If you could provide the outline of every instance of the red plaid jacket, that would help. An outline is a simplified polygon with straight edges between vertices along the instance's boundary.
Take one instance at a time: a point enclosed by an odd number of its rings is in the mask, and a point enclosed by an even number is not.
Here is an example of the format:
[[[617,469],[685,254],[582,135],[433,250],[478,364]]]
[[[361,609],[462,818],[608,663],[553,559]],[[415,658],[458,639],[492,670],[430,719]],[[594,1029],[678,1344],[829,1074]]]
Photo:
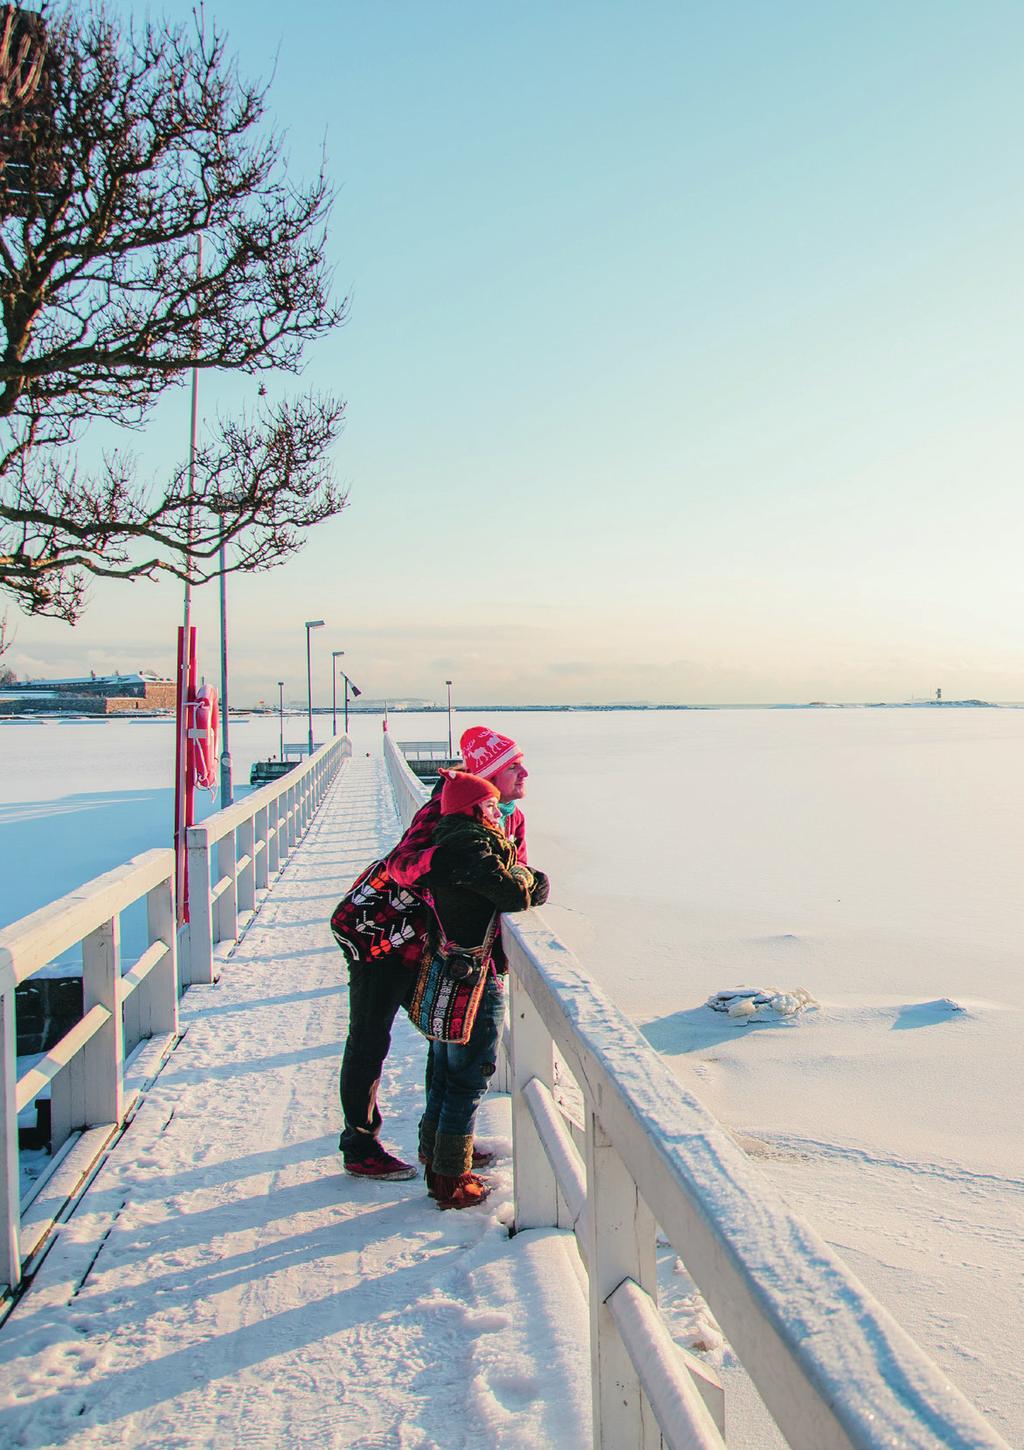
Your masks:
[[[429,871],[434,850],[433,831],[441,816],[439,792],[419,809],[402,837],[387,858],[388,875],[393,882],[403,887],[415,887],[417,881]],[[525,834],[525,817],[517,806],[505,823],[506,835],[515,843],[518,864],[528,865]]]

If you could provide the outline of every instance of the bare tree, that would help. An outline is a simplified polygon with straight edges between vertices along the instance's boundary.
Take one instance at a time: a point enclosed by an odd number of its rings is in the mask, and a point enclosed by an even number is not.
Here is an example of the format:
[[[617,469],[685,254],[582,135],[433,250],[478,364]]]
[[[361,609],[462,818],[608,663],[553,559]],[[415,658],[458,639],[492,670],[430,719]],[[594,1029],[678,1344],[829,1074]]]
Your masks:
[[[193,369],[299,370],[306,344],[339,325],[346,309],[332,300],[325,250],[331,194],[323,169],[309,186],[289,177],[280,136],[266,129],[266,89],[241,81],[221,34],[197,12],[193,27],[119,26],[99,5],[59,13],[0,9],[0,484],[0,585],[27,611],[75,620],[83,608],[87,576],[152,577],[165,572],[199,581],[215,576],[220,539],[232,542],[230,569],[268,568],[297,549],[302,531],[345,506],[325,458],[342,425],[343,404],[335,398],[309,396],[221,424],[190,469],[185,465],[159,484],[138,478],[130,455],[119,450],[85,473],[73,451],[86,425],[97,420],[139,430],[160,398]],[[203,268],[195,264],[198,237],[203,239]]]

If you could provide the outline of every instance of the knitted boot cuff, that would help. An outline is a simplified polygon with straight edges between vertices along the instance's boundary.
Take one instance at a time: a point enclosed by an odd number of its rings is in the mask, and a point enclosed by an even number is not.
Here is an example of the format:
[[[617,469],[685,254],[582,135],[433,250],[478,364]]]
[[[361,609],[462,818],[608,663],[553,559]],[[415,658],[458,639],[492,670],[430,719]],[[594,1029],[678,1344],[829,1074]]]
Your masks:
[[[423,1118],[419,1122],[418,1135],[418,1149],[420,1158],[425,1161],[430,1162],[434,1155],[434,1148],[437,1129],[437,1122]]]
[[[433,1171],[437,1174],[456,1178],[471,1170],[473,1135],[456,1135],[437,1133],[435,1140],[432,1161]]]

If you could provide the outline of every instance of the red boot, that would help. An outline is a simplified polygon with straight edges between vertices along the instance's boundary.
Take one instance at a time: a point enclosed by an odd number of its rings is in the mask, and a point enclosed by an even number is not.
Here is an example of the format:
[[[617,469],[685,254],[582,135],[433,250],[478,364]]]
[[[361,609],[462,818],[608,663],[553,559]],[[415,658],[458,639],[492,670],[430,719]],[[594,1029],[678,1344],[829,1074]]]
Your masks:
[[[472,1207],[484,1201],[489,1195],[490,1187],[485,1181],[471,1172],[466,1171],[455,1178],[432,1172],[428,1184],[428,1190],[435,1199],[440,1209],[462,1209]]]

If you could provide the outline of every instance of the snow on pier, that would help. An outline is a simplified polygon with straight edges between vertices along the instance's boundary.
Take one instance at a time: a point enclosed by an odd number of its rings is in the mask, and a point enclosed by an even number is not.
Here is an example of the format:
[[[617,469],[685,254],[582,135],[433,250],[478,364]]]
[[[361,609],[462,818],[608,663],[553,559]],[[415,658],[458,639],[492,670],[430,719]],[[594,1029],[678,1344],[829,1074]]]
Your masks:
[[[191,987],[181,1003],[183,1035],[0,1332],[0,1445],[169,1446],[409,1447],[590,1445],[590,1398],[586,1308],[564,1235],[540,1229],[511,1238],[510,1125],[507,1097],[490,1095],[478,1131],[502,1152],[487,1208],[440,1214],[419,1181],[371,1185],[341,1172],[337,1078],[347,1012],[344,964],[327,928],[330,908],[357,871],[401,833],[382,760],[355,757],[338,774],[320,811],[214,985]],[[388,1143],[411,1156],[422,1099],[423,1040],[401,1018],[382,1086]]]

